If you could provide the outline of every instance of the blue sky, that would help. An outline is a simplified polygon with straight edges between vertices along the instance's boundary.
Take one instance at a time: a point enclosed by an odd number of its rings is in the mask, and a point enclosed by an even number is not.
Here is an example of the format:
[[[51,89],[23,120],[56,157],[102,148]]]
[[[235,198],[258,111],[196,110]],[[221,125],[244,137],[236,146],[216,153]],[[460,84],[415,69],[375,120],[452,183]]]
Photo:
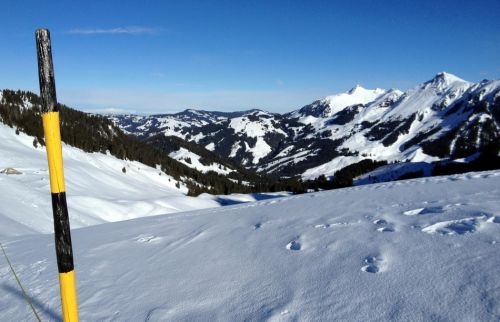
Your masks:
[[[407,89],[431,78],[440,71],[447,71],[470,81],[500,78],[500,1],[446,1],[395,1],[188,1],[2,1],[3,13],[0,23],[3,34],[0,55],[0,88],[26,89],[38,92],[38,84],[34,32],[37,27],[47,27],[51,30],[58,96],[60,102],[88,111],[113,109],[141,113],[173,112],[189,108],[232,110],[259,108],[277,112],[291,111],[324,96],[347,90],[357,84],[370,88],[378,87]]]

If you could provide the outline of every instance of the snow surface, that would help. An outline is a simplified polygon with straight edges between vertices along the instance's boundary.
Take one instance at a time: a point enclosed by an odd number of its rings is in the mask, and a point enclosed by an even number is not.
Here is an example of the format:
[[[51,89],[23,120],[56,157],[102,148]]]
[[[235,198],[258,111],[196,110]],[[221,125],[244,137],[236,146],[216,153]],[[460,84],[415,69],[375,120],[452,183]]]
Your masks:
[[[334,159],[319,166],[311,168],[305,171],[302,176],[305,179],[313,179],[318,177],[323,174],[327,176],[332,175],[337,171],[349,165],[360,161],[367,158],[358,156],[339,156]]]
[[[271,148],[262,137],[258,137],[257,139],[254,147],[250,147],[249,145],[245,140],[245,151],[252,153],[253,157],[252,163],[257,164],[261,158],[262,158],[269,154],[272,150]]]
[[[418,172],[422,172],[422,177],[427,177],[432,175],[433,165],[429,163],[425,162],[411,162],[407,163],[403,163],[389,164],[378,168],[372,171],[357,177],[353,180],[355,185],[360,185],[381,182],[387,182],[396,180],[400,177],[406,174]]]
[[[205,146],[206,149],[210,151],[214,151],[215,149],[215,143],[212,142]]]
[[[500,170],[378,184],[307,194],[219,208],[136,219],[73,230],[73,237],[81,321],[405,321],[499,321],[500,313]],[[2,238],[14,266],[44,321],[61,320],[53,235],[36,235]],[[0,319],[4,321],[31,321],[33,317],[3,259],[0,263]],[[10,229],[2,225],[1,230]]]
[[[364,88],[357,84],[354,88],[347,92],[328,96],[314,104],[318,104],[327,105],[328,107],[324,116],[319,118],[308,115],[309,116],[301,116],[299,111],[292,112],[292,115],[299,117],[299,121],[304,124],[310,124],[317,128],[321,128],[323,125],[324,118],[328,118],[343,110],[345,108],[354,105],[371,103],[388,92],[386,90],[378,88],[373,90]]]
[[[67,145],[63,145],[63,153],[67,194],[71,224],[73,228],[146,216],[220,206],[216,200],[195,198],[186,196],[187,188],[181,184],[180,190],[174,186],[178,182],[167,174],[138,162],[125,161],[100,153],[87,153]],[[10,229],[0,229],[0,235],[17,235],[36,232],[49,233],[53,231],[51,201],[45,148],[39,147],[36,150],[33,146],[33,138],[22,133],[16,135],[14,129],[0,123],[0,170],[10,167],[20,171],[22,175],[12,175],[0,174],[0,227],[10,227]],[[126,173],[121,172],[125,166]]]
[[[379,88],[372,90],[363,88],[359,85],[357,85],[348,92],[330,96],[327,96],[324,101],[329,103],[331,109],[330,112],[330,116],[340,111],[346,107],[357,104],[365,104],[373,101],[381,95],[387,91]]]
[[[234,129],[235,133],[243,133],[250,137],[258,138],[263,136],[270,132],[280,133],[281,134],[286,135],[286,133],[280,129],[275,128],[272,122],[273,118],[261,118],[257,121],[252,121],[248,115],[243,115],[245,116],[233,118],[230,120],[229,127]],[[263,112],[259,114],[263,114],[272,116],[272,114],[264,113]]]
[[[215,162],[213,162],[208,165],[206,165],[200,162],[200,156],[182,147],[178,150],[170,153],[168,156],[182,163],[191,168],[193,168],[203,173],[210,172],[208,171],[213,171],[220,174],[226,175],[235,170],[230,169],[225,166]],[[186,161],[190,158],[191,162]]]

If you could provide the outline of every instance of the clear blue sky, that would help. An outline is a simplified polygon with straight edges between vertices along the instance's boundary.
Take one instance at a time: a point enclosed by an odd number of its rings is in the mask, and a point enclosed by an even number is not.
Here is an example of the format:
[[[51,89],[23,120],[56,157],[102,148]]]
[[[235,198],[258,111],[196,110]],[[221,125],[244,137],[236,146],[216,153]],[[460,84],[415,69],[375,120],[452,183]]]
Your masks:
[[[378,87],[407,89],[429,79],[439,71],[447,71],[467,80],[498,79],[500,74],[500,1],[423,0],[365,1],[236,1],[18,1],[3,0],[2,4],[0,66],[0,88],[26,89],[38,92],[34,30],[39,27],[48,27],[52,34],[56,79],[59,101],[84,110],[98,110],[113,108],[141,113],[178,111],[187,108],[230,110],[260,108],[278,112],[290,111],[323,96],[347,90],[357,84],[370,88]]]

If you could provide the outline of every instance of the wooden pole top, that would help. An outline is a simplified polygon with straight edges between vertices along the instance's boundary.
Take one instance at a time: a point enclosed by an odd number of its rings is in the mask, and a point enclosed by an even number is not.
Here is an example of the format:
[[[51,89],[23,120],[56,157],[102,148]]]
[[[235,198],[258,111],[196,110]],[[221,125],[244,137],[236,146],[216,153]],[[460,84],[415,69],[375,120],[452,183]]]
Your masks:
[[[39,75],[40,93],[42,100],[42,113],[58,111],[57,104],[56,92],[51,48],[50,33],[48,29],[42,29],[36,29],[36,39],[38,62]]]

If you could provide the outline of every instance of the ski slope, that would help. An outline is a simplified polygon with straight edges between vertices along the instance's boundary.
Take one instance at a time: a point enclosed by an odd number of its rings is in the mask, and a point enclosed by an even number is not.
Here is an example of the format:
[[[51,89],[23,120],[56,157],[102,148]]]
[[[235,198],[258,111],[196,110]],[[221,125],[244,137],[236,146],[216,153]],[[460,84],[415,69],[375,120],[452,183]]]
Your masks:
[[[500,170],[360,186],[216,208],[115,222],[72,230],[81,321],[499,321],[500,314]],[[60,320],[60,307],[53,237],[48,233],[5,238],[1,240],[44,321]],[[33,317],[3,259],[0,264],[0,321],[32,321]]]

